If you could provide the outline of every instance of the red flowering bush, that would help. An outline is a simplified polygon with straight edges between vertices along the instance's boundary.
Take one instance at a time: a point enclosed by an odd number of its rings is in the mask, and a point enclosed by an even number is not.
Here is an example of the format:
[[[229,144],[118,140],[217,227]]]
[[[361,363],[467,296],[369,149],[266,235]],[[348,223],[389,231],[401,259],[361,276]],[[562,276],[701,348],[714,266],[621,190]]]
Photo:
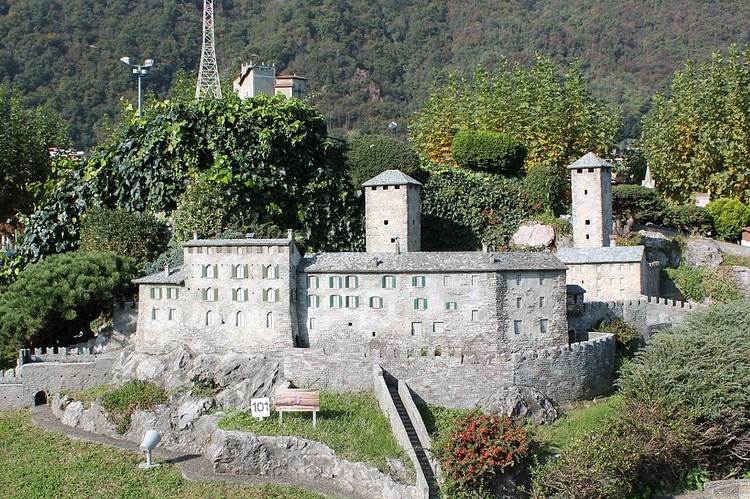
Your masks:
[[[461,491],[465,492],[486,490],[494,476],[505,471],[523,460],[528,453],[529,443],[526,430],[517,424],[510,417],[493,415],[488,416],[477,412],[473,412],[454,422],[451,433],[438,439],[433,447],[433,452],[440,461],[445,483],[448,489],[453,489],[454,495],[462,495]]]

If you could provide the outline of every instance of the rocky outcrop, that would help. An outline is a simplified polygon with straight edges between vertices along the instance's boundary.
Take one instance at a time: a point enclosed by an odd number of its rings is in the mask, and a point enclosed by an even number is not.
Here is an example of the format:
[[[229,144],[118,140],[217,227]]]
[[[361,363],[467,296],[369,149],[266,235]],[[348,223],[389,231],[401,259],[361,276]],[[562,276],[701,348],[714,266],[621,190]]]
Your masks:
[[[264,354],[245,354],[229,353],[225,355],[207,354],[196,354],[186,348],[178,348],[165,355],[153,355],[129,351],[122,352],[114,368],[116,380],[121,382],[131,379],[148,380],[168,390],[173,390],[180,387],[199,385],[215,390],[215,399],[222,407],[241,410],[249,410],[251,398],[270,396],[276,388],[288,386],[288,382],[280,376],[280,360]]]
[[[421,496],[417,487],[399,484],[370,465],[353,462],[338,458],[334,452],[324,444],[292,436],[260,436],[247,432],[216,430],[213,434],[205,455],[213,465],[215,472],[242,475],[258,475],[272,477],[304,476],[308,480],[316,482],[328,482],[348,497],[373,498],[416,498]]]
[[[643,244],[645,247],[647,262],[659,261],[662,267],[678,267],[681,261],[681,255],[679,245],[665,235],[659,232],[651,230],[642,230],[638,232],[642,237]]]
[[[550,424],[557,419],[557,412],[551,401],[538,390],[531,387],[514,386],[500,389],[492,395],[478,401],[478,407],[488,414],[497,414],[519,418],[527,419],[536,424]]]
[[[512,237],[511,244],[518,247],[549,248],[555,240],[555,232],[553,227],[538,223],[529,223],[520,225]]]
[[[62,423],[75,428],[79,428],[88,432],[113,436],[117,434],[114,424],[110,422],[106,415],[106,411],[96,402],[92,402],[89,408],[85,408],[84,402],[76,401],[67,396],[60,396],[58,393],[53,399],[51,405],[51,410],[54,416],[58,418]]]
[[[690,239],[684,249],[683,256],[685,261],[688,265],[710,267],[718,267],[722,262],[723,258],[718,244],[714,241],[707,239]]]
[[[734,280],[737,285],[737,288],[750,300],[750,268],[741,266],[731,266],[726,268]]]
[[[705,484],[702,491],[692,491],[676,496],[677,499],[742,499],[750,497],[750,480],[746,479],[739,479],[735,480],[727,480],[711,481]]]

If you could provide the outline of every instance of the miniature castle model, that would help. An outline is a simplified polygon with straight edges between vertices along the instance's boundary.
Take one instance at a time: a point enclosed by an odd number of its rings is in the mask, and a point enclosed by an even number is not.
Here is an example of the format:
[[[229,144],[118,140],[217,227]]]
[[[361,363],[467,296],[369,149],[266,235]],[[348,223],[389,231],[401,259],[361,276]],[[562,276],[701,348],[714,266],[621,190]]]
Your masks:
[[[318,347],[333,351],[366,351],[375,348],[436,346],[464,348],[470,344],[483,351],[514,352],[568,344],[566,308],[565,266],[553,255],[545,253],[420,252],[420,183],[399,171],[389,170],[365,182],[367,253],[319,253],[302,257],[298,252],[291,233],[284,239],[195,240],[184,243],[184,264],[181,270],[168,270],[133,281],[140,285],[137,348],[154,353],[167,351],[176,344],[189,344],[205,352],[275,350],[293,347]]]
[[[612,216],[612,165],[592,153],[588,153],[570,166],[572,193],[572,222],[574,248],[561,248],[556,255],[568,266],[567,284],[579,285],[585,289],[590,300],[617,300],[625,298],[636,298],[643,295],[658,295],[659,263],[647,264],[644,246],[634,246],[616,247],[611,245],[613,221]]]
[[[233,87],[235,91],[241,99],[251,98],[263,94],[270,96],[280,94],[290,98],[303,98],[307,89],[307,78],[295,75],[276,75],[276,67],[265,63],[257,64],[251,62],[247,64],[243,64],[238,77],[234,80]]]

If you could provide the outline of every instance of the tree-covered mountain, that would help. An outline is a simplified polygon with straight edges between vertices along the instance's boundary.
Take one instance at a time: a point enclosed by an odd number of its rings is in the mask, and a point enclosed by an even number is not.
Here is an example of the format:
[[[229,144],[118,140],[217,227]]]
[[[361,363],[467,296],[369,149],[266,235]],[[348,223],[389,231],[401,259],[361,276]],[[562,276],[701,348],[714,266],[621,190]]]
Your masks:
[[[666,88],[673,72],[689,58],[701,60],[733,43],[750,42],[750,3],[745,1],[653,0],[637,2],[614,0],[513,0],[271,0],[216,0],[217,52],[221,73],[229,81],[248,60],[275,61],[280,69],[305,75],[310,79],[312,101],[328,116],[331,128],[356,128],[382,132],[391,120],[399,122],[402,131],[411,112],[420,107],[435,81],[453,70],[468,71],[480,63],[491,67],[503,58],[526,63],[538,51],[564,63],[579,57],[595,91],[609,102],[624,107],[625,135],[636,135],[638,123],[654,91]],[[176,72],[181,69],[194,76],[199,59],[202,0],[0,0],[0,79],[20,85],[32,103],[50,106],[71,122],[74,140],[81,146],[90,146],[120,110],[119,98],[135,99],[135,80],[118,60],[122,56],[156,58],[156,66],[146,86],[160,97],[166,96]]]

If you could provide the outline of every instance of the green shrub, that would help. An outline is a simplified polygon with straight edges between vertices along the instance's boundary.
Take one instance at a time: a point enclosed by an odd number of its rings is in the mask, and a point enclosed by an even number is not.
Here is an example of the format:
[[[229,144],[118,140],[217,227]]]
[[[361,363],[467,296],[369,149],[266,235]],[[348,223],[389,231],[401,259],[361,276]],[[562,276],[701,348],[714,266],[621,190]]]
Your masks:
[[[396,169],[419,180],[424,179],[420,167],[420,159],[411,145],[387,136],[373,135],[360,135],[352,138],[349,142],[346,157],[346,162],[353,185],[357,189],[366,181],[389,169]]]
[[[569,205],[570,196],[569,191],[570,188],[565,169],[562,169],[553,165],[542,164],[529,169],[524,180],[524,188],[529,199],[537,211],[548,211],[556,214],[560,214],[566,212]]]
[[[627,224],[628,220],[632,218],[635,223],[644,224],[649,222],[657,224],[662,224],[664,220],[664,216],[666,208],[666,203],[655,190],[637,185],[618,185],[613,187],[612,192],[612,199],[613,219],[623,224]]]
[[[201,238],[211,238],[226,228],[229,222],[230,214],[236,206],[226,195],[223,189],[214,183],[205,179],[199,179],[188,187],[178,200],[177,207],[173,214],[175,238],[179,241],[191,240],[196,231]]]
[[[529,444],[526,430],[507,416],[488,415],[472,412],[455,422],[452,433],[434,441],[433,451],[440,462],[443,479],[443,489],[447,496],[471,496],[475,494],[484,495],[489,492],[491,481],[496,475],[512,468],[524,460],[528,454]]]
[[[685,298],[694,301],[703,301],[707,299],[719,302],[727,302],[740,299],[742,296],[731,274],[724,268],[697,267],[682,263],[677,269],[670,268],[666,269],[667,276],[673,281]]]
[[[618,373],[627,360],[632,358],[635,352],[642,344],[642,339],[640,333],[632,326],[617,318],[610,322],[600,325],[598,329],[599,332],[613,334],[616,341],[616,357],[615,362],[616,370]]]
[[[750,336],[745,329],[750,311],[750,301],[739,301],[727,304],[720,304],[690,316],[682,326],[655,335],[636,356],[636,361],[623,366],[620,381],[622,404],[606,427],[587,436],[565,449],[559,457],[533,469],[534,497],[610,498],[651,496],[658,492],[668,492],[690,481],[696,484],[703,480],[694,470],[702,470],[702,476],[737,476],[745,470],[750,459],[750,391],[747,384],[750,377]]]
[[[110,210],[102,208],[91,208],[86,213],[81,225],[81,250],[92,252],[110,252],[133,259],[140,266],[151,260],[164,250],[167,241],[165,224],[149,214],[133,213],[122,210]]]
[[[712,218],[706,209],[692,204],[686,205],[669,205],[666,210],[664,220],[664,225],[677,230],[694,235],[709,236],[713,233],[713,222]]]
[[[504,175],[516,175],[522,170],[524,161],[526,157],[526,148],[512,137],[498,132],[486,131],[461,131],[454,136],[452,147],[452,156],[458,165],[467,169],[484,171]]]
[[[572,235],[572,225],[569,220],[557,217],[550,211],[546,211],[531,218],[532,220],[553,227],[554,231],[556,235]]]
[[[615,236],[615,240],[616,246],[638,246],[643,245],[644,240],[644,236],[639,233],[635,232],[628,235],[622,236]]]
[[[109,418],[115,425],[118,433],[123,434],[129,429],[132,415],[137,409],[146,411],[154,409],[156,405],[166,402],[167,394],[163,389],[150,382],[138,380],[131,380],[122,385],[107,392],[101,398],[102,405],[107,412]]]
[[[422,208],[422,247],[424,251],[445,250],[477,250],[484,241],[497,248],[505,247],[522,220],[535,212],[520,181],[491,175],[484,175],[457,169],[432,175],[425,184],[423,189]]]
[[[63,346],[87,340],[92,336],[91,323],[102,314],[110,315],[114,301],[130,297],[132,293],[131,281],[137,274],[135,265],[132,259],[109,253],[74,252],[50,256],[42,261],[28,266],[0,297],[0,351],[4,360],[10,361],[17,356],[19,348],[26,346]]]
[[[728,241],[735,241],[740,237],[742,229],[750,224],[750,207],[744,204],[739,200],[731,198],[720,198],[709,203],[705,208],[713,220],[717,235],[721,239]]]

